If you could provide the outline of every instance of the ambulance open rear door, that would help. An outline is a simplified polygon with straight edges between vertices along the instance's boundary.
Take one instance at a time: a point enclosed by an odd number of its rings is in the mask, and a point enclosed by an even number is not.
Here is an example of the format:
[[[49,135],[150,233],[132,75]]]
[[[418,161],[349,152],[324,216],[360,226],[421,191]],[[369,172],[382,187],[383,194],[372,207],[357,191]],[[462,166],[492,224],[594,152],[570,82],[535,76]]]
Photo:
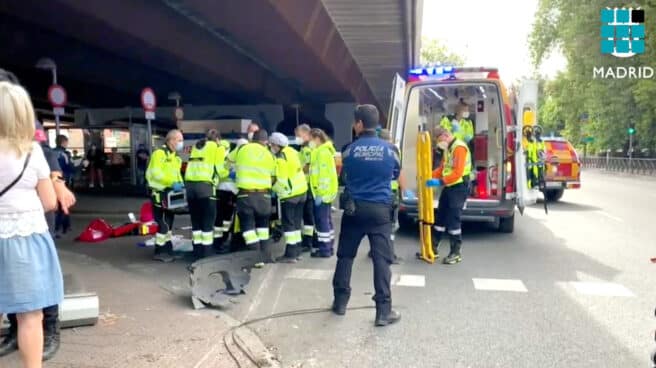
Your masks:
[[[532,126],[536,124],[538,89],[538,82],[535,80],[524,80],[520,86],[517,101],[517,106],[515,106],[516,119],[515,136],[515,167],[516,187],[517,195],[516,200],[520,213],[523,213],[525,206],[537,203],[537,194],[528,188],[527,168],[525,155],[523,130],[525,126]]]
[[[406,81],[398,74],[396,74],[393,80],[391,95],[390,106],[388,117],[389,121],[388,128],[393,138],[394,144],[400,149],[404,127],[405,103],[405,93]]]

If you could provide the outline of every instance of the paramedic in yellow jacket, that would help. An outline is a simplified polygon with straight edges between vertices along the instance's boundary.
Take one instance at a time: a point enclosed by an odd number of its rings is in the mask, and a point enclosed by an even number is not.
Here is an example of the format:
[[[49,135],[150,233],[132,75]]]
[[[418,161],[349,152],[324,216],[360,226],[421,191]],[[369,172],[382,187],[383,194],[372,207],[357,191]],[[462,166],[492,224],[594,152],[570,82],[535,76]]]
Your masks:
[[[185,174],[188,207],[191,219],[192,231],[193,254],[195,259],[203,258],[214,243],[214,225],[217,214],[216,197],[216,186],[220,178],[228,175],[224,168],[224,162],[226,154],[225,147],[218,144],[220,136],[218,130],[210,129],[204,138],[194,144],[191,151]]]
[[[313,246],[317,246],[314,242],[315,229],[314,214],[314,200],[312,196],[312,191],[308,190],[304,207],[303,214],[302,243],[302,251],[307,252],[311,251]],[[311,127],[307,124],[300,124],[295,130],[297,142],[300,146],[300,158],[303,169],[307,179],[308,185],[310,179],[309,170],[312,152],[314,150],[310,147],[311,135]]]
[[[276,132],[271,135],[269,140],[272,152],[276,158],[276,181],[273,187],[274,192],[280,201],[281,205],[281,213],[280,217],[284,234],[286,245],[285,254],[277,260],[287,263],[295,263],[299,258],[301,253],[303,212],[308,188],[307,180],[302,168],[298,152],[294,148],[290,147],[287,137],[280,133]]]
[[[172,242],[172,229],[174,218],[174,214],[164,206],[167,194],[171,191],[179,192],[184,190],[184,186],[181,174],[181,158],[176,154],[184,148],[182,133],[178,130],[172,130],[167,133],[165,144],[153,152],[146,171],[146,178],[151,194],[151,198],[153,206],[153,216],[158,225],[158,231],[155,238],[155,243],[154,260],[165,262],[170,262],[174,260]]]
[[[473,123],[469,118],[470,113],[469,110],[469,106],[461,99],[456,108],[455,118],[451,120],[445,115],[440,122],[440,126],[446,130],[458,139],[468,144],[473,139],[474,133],[474,128]]]
[[[234,162],[230,161],[230,156],[234,159],[239,148],[249,141],[243,138],[238,140],[234,149],[230,150],[230,143],[225,140],[221,140],[218,144],[224,146],[229,153],[224,161],[224,169],[222,172],[227,176],[220,176],[217,195],[217,214],[214,229],[214,240],[213,244],[216,254],[224,254],[228,253],[235,248],[233,242],[227,243],[231,230],[235,224],[236,197],[238,190],[235,182],[234,171]],[[232,171],[233,175],[229,175]]]
[[[314,217],[317,237],[318,249],[311,254],[312,257],[318,257],[327,258],[333,256],[334,230],[331,213],[332,208],[331,204],[337,195],[338,189],[338,179],[334,155],[336,151],[333,144],[323,130],[314,128],[311,132],[312,146],[313,149],[310,166],[310,185],[314,200]]]

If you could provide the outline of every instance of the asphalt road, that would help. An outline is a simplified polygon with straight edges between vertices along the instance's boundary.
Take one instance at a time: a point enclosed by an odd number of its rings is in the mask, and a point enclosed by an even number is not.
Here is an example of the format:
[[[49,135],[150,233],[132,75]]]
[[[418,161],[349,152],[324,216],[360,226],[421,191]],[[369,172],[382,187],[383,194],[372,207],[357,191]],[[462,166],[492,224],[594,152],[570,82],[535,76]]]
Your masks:
[[[583,189],[567,192],[560,203],[553,204],[548,215],[544,214],[541,204],[528,209],[522,218],[517,214],[515,234],[500,234],[481,226],[466,226],[462,264],[454,266],[430,265],[412,259],[418,245],[417,235],[410,233],[398,234],[396,243],[397,251],[407,261],[393,268],[393,303],[404,315],[399,324],[384,328],[373,328],[374,310],[350,310],[344,318],[325,313],[271,319],[251,325],[266,342],[275,348],[286,367],[650,367],[649,354],[656,346],[654,342],[656,295],[653,285],[656,269],[649,259],[656,256],[656,180],[627,178],[586,171],[582,177]],[[335,259],[306,259],[295,265],[277,264],[263,270],[250,287],[250,291],[231,312],[237,319],[246,320],[281,312],[330,306],[332,298],[331,280]],[[372,306],[373,285],[371,263],[365,255],[369,245],[364,241],[353,271],[351,307]]]

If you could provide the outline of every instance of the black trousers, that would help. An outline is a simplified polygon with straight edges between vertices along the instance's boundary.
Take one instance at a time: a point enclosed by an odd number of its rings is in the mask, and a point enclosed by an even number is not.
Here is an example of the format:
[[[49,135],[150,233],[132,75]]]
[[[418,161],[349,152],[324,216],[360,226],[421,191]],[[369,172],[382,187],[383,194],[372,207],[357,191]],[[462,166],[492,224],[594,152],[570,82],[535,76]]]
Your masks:
[[[302,229],[304,209],[306,201],[306,193],[298,196],[292,197],[281,201],[281,221],[286,243],[286,247],[285,256],[294,258],[299,256],[300,251],[300,247],[302,239]]]
[[[58,319],[59,315],[59,305],[53,305],[43,309],[43,318],[44,336],[50,336],[59,333],[59,323]],[[7,317],[10,323],[9,332],[10,336],[17,336],[17,332],[18,326],[16,314],[8,314]]]
[[[435,222],[435,229],[438,239],[446,232],[455,237],[460,238],[462,233],[461,226],[461,216],[469,191],[469,187],[468,183],[461,183],[449,187],[445,187],[440,195]]]
[[[174,213],[162,207],[162,200],[165,193],[161,192],[155,192],[151,195],[151,199],[153,206],[153,217],[158,226],[156,237],[155,251],[158,252],[160,247],[162,247],[172,240],[169,237],[169,232],[172,231],[174,219]]]
[[[217,213],[214,225],[214,234],[215,242],[223,242],[228,237],[235,213],[236,205],[236,195],[230,191],[219,190],[217,193],[217,199],[216,203]]]
[[[338,259],[333,280],[333,285],[335,296],[344,296],[348,298],[351,294],[350,281],[353,262],[362,239],[366,234],[371,245],[375,294],[373,298],[377,305],[391,305],[391,292],[390,288],[391,272],[390,267],[394,257],[391,237],[392,233],[392,205],[358,201],[356,205],[355,212],[351,215],[344,214],[342,218],[337,255]]]
[[[314,206],[314,199],[310,189],[308,190],[303,210],[303,228],[302,230],[303,244],[305,247],[316,246],[313,242],[315,231]]]
[[[260,192],[249,192],[241,191],[237,197],[237,213],[239,217],[240,227],[246,244],[250,247],[255,247],[260,246],[260,250],[265,251],[268,245],[270,236],[270,217],[272,212],[271,197],[268,193]]]

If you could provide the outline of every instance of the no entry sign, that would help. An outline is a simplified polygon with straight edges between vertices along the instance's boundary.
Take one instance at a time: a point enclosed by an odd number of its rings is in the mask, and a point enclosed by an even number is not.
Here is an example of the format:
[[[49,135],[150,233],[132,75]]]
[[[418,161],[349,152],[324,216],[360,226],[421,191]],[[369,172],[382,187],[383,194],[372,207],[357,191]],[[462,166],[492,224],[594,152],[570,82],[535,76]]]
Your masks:
[[[62,86],[54,84],[49,87],[48,92],[48,99],[52,106],[54,111],[55,115],[64,115],[64,107],[67,102],[67,95],[65,90]]]
[[[141,95],[141,103],[146,115],[146,119],[151,120],[155,119],[156,99],[155,93],[151,88],[147,87],[142,90]]]

